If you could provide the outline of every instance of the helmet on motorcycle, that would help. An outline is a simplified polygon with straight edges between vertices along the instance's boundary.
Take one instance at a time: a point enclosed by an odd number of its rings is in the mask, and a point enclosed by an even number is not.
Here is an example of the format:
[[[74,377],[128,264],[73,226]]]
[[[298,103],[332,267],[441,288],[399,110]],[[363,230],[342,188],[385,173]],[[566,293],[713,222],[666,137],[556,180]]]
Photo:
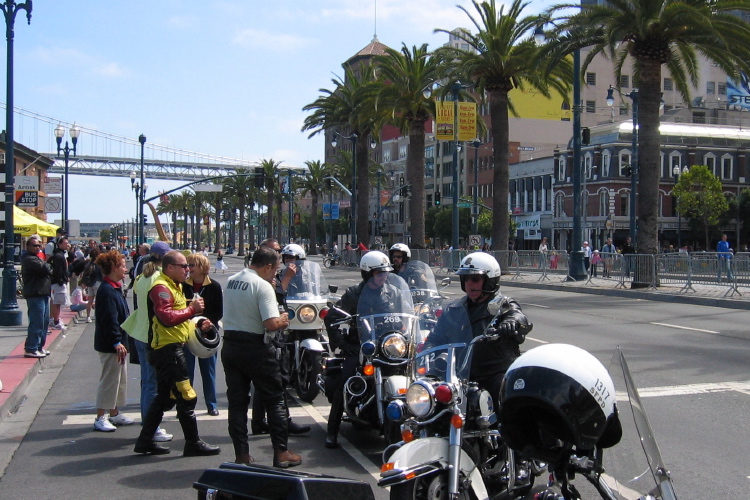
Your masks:
[[[216,325],[212,325],[210,329],[204,332],[201,327],[207,318],[199,316],[192,318],[193,325],[188,338],[187,345],[190,350],[196,357],[203,358],[207,358],[216,353],[220,346],[221,342],[221,337]]]
[[[397,243],[390,247],[388,255],[392,263],[393,261],[393,256],[395,252],[402,252],[403,256],[402,263],[408,262],[411,256],[411,251],[409,247],[405,244],[401,243]]]
[[[394,271],[390,261],[386,255],[379,251],[370,251],[361,257],[360,266],[361,273],[363,281],[369,280],[372,276],[372,271],[383,271],[387,272]]]
[[[501,267],[495,258],[490,254],[483,252],[474,252],[463,258],[456,273],[460,277],[461,283],[461,288],[465,293],[465,277],[472,275],[481,275],[485,276],[483,288],[483,292],[494,294],[499,290],[499,281],[501,274]]]
[[[306,259],[306,254],[304,250],[300,245],[294,244],[287,244],[282,250],[281,254],[284,261],[285,258],[290,256],[295,257],[299,260],[303,260]]]
[[[619,442],[622,434],[616,403],[615,388],[611,378],[604,366],[591,354],[575,346],[564,344],[549,344],[529,350],[513,362],[506,372],[501,390],[500,421],[508,446],[530,458],[542,460],[557,464],[567,460],[574,446],[578,455],[598,447],[611,447]]]

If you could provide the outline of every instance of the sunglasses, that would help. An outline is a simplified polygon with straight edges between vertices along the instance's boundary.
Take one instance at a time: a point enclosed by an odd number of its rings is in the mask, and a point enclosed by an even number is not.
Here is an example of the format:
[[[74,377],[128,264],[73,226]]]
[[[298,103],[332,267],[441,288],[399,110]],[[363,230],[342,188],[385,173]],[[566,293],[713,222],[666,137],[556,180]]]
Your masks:
[[[470,275],[465,278],[465,280],[474,283],[478,283],[483,281],[484,277],[484,275]]]
[[[30,247],[34,248],[38,248],[42,246],[41,244],[36,244],[34,245],[27,245]]]
[[[171,264],[178,267],[182,267],[184,269],[188,269],[190,266],[187,264]]]

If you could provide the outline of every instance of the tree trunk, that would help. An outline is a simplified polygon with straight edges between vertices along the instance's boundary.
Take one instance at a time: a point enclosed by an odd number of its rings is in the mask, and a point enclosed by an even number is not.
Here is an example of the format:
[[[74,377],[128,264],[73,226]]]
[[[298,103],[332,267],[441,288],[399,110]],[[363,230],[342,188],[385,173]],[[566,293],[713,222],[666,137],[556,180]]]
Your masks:
[[[276,208],[278,224],[277,234],[275,235],[280,242],[283,241],[283,237],[282,233],[283,229],[283,209],[282,211],[283,195],[279,193],[276,197]],[[282,242],[281,246],[283,247],[284,245]]]
[[[411,224],[410,232],[411,236],[410,246],[417,249],[425,248],[425,152],[425,144],[424,121],[412,121],[409,133],[408,155],[406,165],[407,179],[411,187],[410,212],[409,216]]]
[[[239,200],[239,219],[238,223],[239,229],[239,245],[237,256],[240,257],[244,257],[245,255],[244,235],[245,215],[246,200],[244,196],[241,196]]]
[[[356,234],[357,240],[362,242],[365,246],[369,248],[369,207],[370,182],[369,181],[369,167],[368,134],[364,133],[358,133],[359,137],[356,143],[356,155],[357,177],[357,185],[355,195],[357,199],[357,215]],[[351,243],[356,246],[356,241]]]
[[[221,202],[218,198],[215,208],[215,212],[216,216],[215,221],[215,238],[214,253],[217,253],[219,248],[222,243],[221,232],[221,218],[222,206]]]
[[[317,227],[318,205],[318,191],[314,189],[311,192],[311,210],[310,225],[311,223],[310,232],[310,242],[308,250],[308,255],[317,255],[318,242],[317,239]]]
[[[509,130],[508,107],[508,92],[501,90],[492,90],[490,94],[490,114],[492,130],[493,149],[493,165],[494,169],[493,182],[493,191],[492,250],[509,250],[509,226],[508,207],[509,185]]]
[[[660,164],[659,107],[661,96],[661,65],[658,61],[647,59],[641,62],[641,72],[639,86],[639,171],[637,201],[638,217],[637,221],[636,243],[637,253],[646,254],[657,254],[659,250],[658,237],[659,177]]]
[[[267,190],[266,197],[266,204],[267,208],[266,219],[266,238],[273,238],[278,236],[274,235],[273,212],[273,205],[274,201],[273,194],[273,190]]]

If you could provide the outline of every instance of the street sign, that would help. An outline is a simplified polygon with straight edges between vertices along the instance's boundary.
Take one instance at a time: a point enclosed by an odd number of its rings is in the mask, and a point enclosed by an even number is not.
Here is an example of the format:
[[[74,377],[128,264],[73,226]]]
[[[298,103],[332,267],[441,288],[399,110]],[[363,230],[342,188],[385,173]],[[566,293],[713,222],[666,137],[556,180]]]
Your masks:
[[[465,202],[460,202],[462,203],[458,203],[458,207],[461,208],[469,208],[471,207],[471,203]]]
[[[340,219],[339,213],[340,203],[338,204],[335,203],[331,205],[331,219],[336,220]]]
[[[45,213],[62,213],[62,198],[58,197],[45,197]]]
[[[43,188],[47,195],[54,194],[62,194],[62,177],[45,177],[44,179]]]
[[[15,189],[18,191],[37,191],[39,188],[39,181],[37,176],[16,176],[15,181]]]
[[[16,205],[19,207],[27,207],[25,208],[36,207],[38,204],[38,191],[34,190],[28,190],[20,191],[16,190],[15,193]]]
[[[198,184],[193,186],[194,192],[222,192],[223,185],[219,184]]]
[[[377,245],[381,245],[382,243],[382,237],[380,236],[376,236],[375,239],[375,244]]]
[[[479,246],[481,243],[481,235],[470,235],[469,238],[469,245],[472,246]]]
[[[341,208],[350,208],[351,204],[350,200],[343,200],[338,203],[340,209]]]
[[[331,204],[327,203],[323,203],[323,220],[330,220],[331,218]]]

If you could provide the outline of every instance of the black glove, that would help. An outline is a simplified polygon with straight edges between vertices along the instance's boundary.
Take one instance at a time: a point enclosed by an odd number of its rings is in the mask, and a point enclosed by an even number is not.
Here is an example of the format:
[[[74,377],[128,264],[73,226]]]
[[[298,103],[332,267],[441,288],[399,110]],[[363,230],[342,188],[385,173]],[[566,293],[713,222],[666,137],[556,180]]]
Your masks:
[[[509,319],[503,321],[497,325],[496,330],[498,336],[502,336],[515,334],[519,326],[516,320]]]

